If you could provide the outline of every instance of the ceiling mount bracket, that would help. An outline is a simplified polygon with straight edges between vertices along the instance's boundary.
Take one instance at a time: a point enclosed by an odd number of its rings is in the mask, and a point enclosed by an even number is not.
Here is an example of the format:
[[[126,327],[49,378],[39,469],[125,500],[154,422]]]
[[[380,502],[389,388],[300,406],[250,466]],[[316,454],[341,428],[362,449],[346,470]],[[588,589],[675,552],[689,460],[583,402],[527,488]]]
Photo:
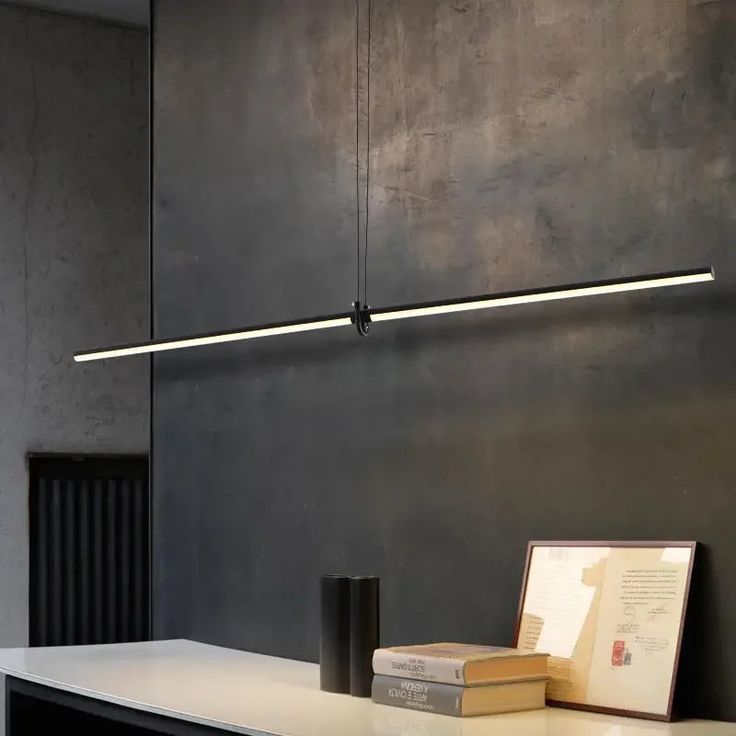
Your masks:
[[[352,303],[353,309],[353,313],[351,317],[351,321],[356,327],[359,335],[365,337],[368,333],[371,320],[370,311],[370,307],[367,305],[361,305],[360,300],[357,300]]]

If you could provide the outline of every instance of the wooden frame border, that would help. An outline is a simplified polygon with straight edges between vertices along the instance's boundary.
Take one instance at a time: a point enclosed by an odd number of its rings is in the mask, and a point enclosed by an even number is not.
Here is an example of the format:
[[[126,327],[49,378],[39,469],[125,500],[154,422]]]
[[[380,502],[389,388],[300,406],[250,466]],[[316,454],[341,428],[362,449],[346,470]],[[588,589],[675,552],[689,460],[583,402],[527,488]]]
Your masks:
[[[528,543],[521,590],[517,612],[517,617],[512,646],[517,647],[520,632],[522,615],[527,589],[532,552],[535,547],[580,547],[643,548],[667,548],[674,547],[689,548],[691,552],[685,585],[675,657],[671,679],[667,710],[665,714],[652,713],[563,701],[547,700],[548,704],[556,707],[621,716],[669,722],[673,720],[673,704],[688,602],[690,592],[697,541],[638,541],[634,540],[602,541],[587,541],[535,540]]]

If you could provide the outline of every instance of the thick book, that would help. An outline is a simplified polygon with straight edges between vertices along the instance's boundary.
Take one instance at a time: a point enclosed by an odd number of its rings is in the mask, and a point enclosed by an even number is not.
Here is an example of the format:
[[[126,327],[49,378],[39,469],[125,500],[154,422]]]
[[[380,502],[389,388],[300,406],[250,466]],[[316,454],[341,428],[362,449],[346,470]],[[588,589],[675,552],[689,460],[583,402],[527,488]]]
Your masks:
[[[547,654],[523,651],[511,648],[453,643],[436,643],[430,644],[376,649],[373,658],[373,669],[375,674],[406,678],[425,681],[467,686],[541,678],[547,676]]]
[[[546,678],[494,684],[475,687],[466,687],[378,675],[373,678],[372,699],[376,703],[452,716],[464,717],[496,714],[544,708],[545,703]]]

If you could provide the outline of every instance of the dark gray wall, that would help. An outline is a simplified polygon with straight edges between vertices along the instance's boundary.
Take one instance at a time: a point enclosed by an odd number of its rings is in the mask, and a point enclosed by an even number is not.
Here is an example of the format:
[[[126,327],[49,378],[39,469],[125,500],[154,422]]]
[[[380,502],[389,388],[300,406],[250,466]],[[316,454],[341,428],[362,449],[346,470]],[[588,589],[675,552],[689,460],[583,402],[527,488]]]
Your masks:
[[[736,5],[665,0],[488,1],[374,0],[370,303],[380,305],[713,264],[719,280],[711,286],[376,326],[366,341],[345,330],[161,356],[155,366],[155,627],[157,636],[183,636],[280,655],[316,659],[318,635],[317,577],[326,572],[376,573],[382,577],[384,642],[452,639],[509,643],[512,635],[526,543],[531,538],[691,538],[705,543],[692,606],[697,654],[688,656],[689,713],[736,719],[736,621],[734,513],[736,382],[734,229],[736,225]],[[155,83],[154,300],[157,337],[344,310],[354,295],[354,4],[347,2],[157,0],[155,4]]]
[[[0,5],[0,647],[25,646],[28,638],[28,486],[26,456],[28,452],[141,453],[148,447],[149,384],[147,359],[79,365],[71,361],[74,350],[126,339],[145,339],[149,333],[148,260],[148,133],[147,32]]]

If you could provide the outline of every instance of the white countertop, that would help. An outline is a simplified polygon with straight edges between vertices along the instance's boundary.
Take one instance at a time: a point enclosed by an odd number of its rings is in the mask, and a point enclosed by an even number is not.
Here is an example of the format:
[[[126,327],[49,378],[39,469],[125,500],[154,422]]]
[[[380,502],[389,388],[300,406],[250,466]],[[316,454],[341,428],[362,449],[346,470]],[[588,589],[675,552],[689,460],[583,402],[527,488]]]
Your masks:
[[[243,734],[297,736],[736,736],[736,724],[696,721],[667,724],[550,708],[522,713],[463,719],[417,712],[373,704],[370,700],[320,692],[318,665],[205,645],[185,640],[168,641],[110,645],[0,650],[0,673],[120,705]]]

